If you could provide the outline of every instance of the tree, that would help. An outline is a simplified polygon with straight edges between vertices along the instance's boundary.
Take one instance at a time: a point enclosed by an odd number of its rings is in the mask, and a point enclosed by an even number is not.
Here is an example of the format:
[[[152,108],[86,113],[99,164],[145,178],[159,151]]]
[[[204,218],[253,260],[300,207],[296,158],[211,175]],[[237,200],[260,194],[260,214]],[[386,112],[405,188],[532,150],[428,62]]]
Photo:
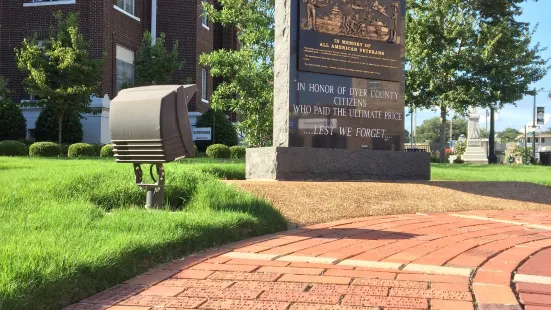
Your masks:
[[[37,119],[35,125],[35,141],[44,141],[53,142],[58,141],[59,132],[55,111],[51,106],[44,106]],[[66,112],[63,118],[62,127],[62,139],[65,144],[70,144],[82,142],[83,136],[83,131],[80,114],[73,112]]]
[[[410,132],[406,129],[404,135],[405,139],[405,143],[411,143],[411,136]]]
[[[493,113],[495,108],[514,101],[525,94],[527,89],[526,85],[541,78],[546,62],[538,55],[541,50],[537,44],[534,48],[529,46],[531,35],[527,25],[516,21],[515,17],[521,13],[519,5],[525,0],[514,0],[492,1],[490,5],[482,0],[471,1],[457,0],[410,0],[407,18],[407,70],[406,74],[408,81],[406,91],[407,101],[410,106],[439,109],[441,114],[440,131],[441,163],[445,160],[444,156],[446,119],[448,113],[451,109],[465,115],[469,108],[475,106],[490,107]],[[492,126],[489,135],[493,137]]]
[[[495,124],[494,120],[495,110],[501,108],[506,104],[514,103],[530,93],[529,87],[533,83],[542,79],[549,69],[548,60],[541,57],[540,53],[547,49],[540,47],[539,43],[532,45],[532,37],[535,30],[530,30],[530,23],[520,22],[516,19],[522,14],[522,10],[518,4],[524,1],[518,0],[508,0],[492,5],[486,6],[480,18],[477,41],[477,48],[468,53],[472,55],[472,73],[471,77],[480,90],[472,95],[481,106],[491,109],[489,163],[497,163],[497,157],[495,153]]]
[[[238,136],[234,126],[231,122],[222,111],[214,111],[212,109],[201,115],[195,127],[211,127],[212,129],[213,140],[209,141],[196,141],[196,145],[199,150],[204,151],[210,145],[214,143],[219,144],[223,144],[229,147],[234,146],[238,144]]]
[[[436,117],[430,119],[424,120],[422,124],[417,127],[417,141],[422,143],[426,141],[433,143],[440,143],[440,118]],[[457,140],[462,134],[467,135],[467,120],[461,118],[457,118],[453,120],[452,127],[452,136],[454,140]],[[444,143],[447,143],[449,140],[449,126],[447,126],[445,130],[445,138]]]
[[[88,55],[87,44],[78,29],[79,13],[69,13],[65,19],[60,11],[54,14],[57,24],[57,29],[50,32],[49,38],[45,40],[43,48],[38,45],[36,33],[32,38],[27,38],[23,41],[21,49],[15,49],[18,68],[28,76],[23,81],[28,94],[39,96],[41,100],[29,103],[33,106],[47,107],[55,111],[57,117],[58,135],[58,143],[62,144],[62,126],[64,117],[70,113],[98,113],[90,107],[91,96],[96,95],[99,87],[101,60],[91,60]]]
[[[137,54],[138,56],[135,62],[135,71],[136,75],[135,86],[155,85],[160,85],[169,83],[171,79],[172,74],[183,66],[183,62],[178,60],[178,50],[179,42],[175,41],[171,52],[168,52],[165,46],[166,39],[164,33],[161,33],[159,37],[156,38],[154,46],[152,43],[152,36],[150,32],[146,31],[143,36],[142,42]]]
[[[476,17],[467,9],[468,5],[462,0],[413,0],[408,2],[407,24],[407,52],[406,59],[408,69],[406,73],[407,82],[406,95],[408,105],[423,108],[436,108],[440,110],[439,134],[440,150],[440,162],[445,163],[445,135],[448,111],[453,110],[465,112],[470,103],[469,94],[472,87],[469,82],[467,64],[469,60],[463,52],[463,45],[466,38],[473,36],[473,27]],[[432,136],[430,140],[436,140]]]
[[[507,128],[500,132],[498,134],[498,138],[500,138],[502,143],[505,143],[514,142],[521,133],[519,130],[512,128]]]
[[[26,120],[23,115],[21,110],[11,99],[6,80],[0,75],[0,141],[5,140],[17,140],[24,139],[26,135]]]
[[[238,31],[237,36],[242,48],[238,50],[217,50],[208,54],[201,55],[200,60],[201,65],[210,69],[210,74],[214,77],[222,80],[211,98],[211,104],[214,109],[221,110],[227,109],[236,113],[240,116],[240,121],[236,128],[245,135],[246,142],[251,146],[270,146],[272,141],[273,116],[271,112],[273,108],[273,83],[274,75],[273,70],[274,48],[274,10],[275,0],[244,1],[240,0],[219,0],[220,9],[211,4],[204,3],[204,7],[211,22],[219,23],[226,27],[235,27]]]

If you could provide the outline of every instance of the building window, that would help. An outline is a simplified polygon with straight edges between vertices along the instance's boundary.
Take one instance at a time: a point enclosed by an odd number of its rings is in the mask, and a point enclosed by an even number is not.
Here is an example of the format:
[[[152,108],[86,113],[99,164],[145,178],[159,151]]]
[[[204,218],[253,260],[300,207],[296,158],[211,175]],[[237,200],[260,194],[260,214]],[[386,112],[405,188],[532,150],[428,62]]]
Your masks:
[[[202,69],[202,76],[201,83],[202,91],[201,95],[202,101],[208,103],[207,92],[207,84],[208,78],[207,71],[206,69]]]
[[[209,29],[207,13],[205,9],[204,10],[204,5],[208,3],[208,1],[204,0],[201,1],[202,7],[202,26],[207,29]]]
[[[117,45],[116,48],[116,92],[118,93],[124,85],[132,85],[134,82],[134,52],[121,46]]]
[[[57,5],[70,4],[75,4],[77,0],[33,0],[27,2],[23,4],[24,7],[37,6]]]
[[[136,15],[134,14],[135,4],[135,0],[116,0],[116,6],[120,8],[128,13],[132,15]]]
[[[541,143],[545,143],[545,138],[541,138]]]
[[[531,138],[528,138],[527,141],[527,143],[531,143]]]

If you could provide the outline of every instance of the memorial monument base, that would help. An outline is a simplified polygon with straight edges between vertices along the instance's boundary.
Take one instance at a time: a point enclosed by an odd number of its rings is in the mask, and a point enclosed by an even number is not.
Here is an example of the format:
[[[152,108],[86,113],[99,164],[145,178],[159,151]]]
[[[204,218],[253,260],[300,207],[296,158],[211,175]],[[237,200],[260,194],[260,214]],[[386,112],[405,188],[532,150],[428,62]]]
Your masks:
[[[246,179],[251,180],[305,181],[359,181],[368,180],[397,181],[430,180],[430,153],[355,150],[316,148],[268,147],[266,148],[255,148],[247,149],[246,158]]]
[[[486,152],[482,146],[481,140],[474,140],[468,141],[466,150],[462,157],[465,163],[482,164],[488,164],[488,157]]]

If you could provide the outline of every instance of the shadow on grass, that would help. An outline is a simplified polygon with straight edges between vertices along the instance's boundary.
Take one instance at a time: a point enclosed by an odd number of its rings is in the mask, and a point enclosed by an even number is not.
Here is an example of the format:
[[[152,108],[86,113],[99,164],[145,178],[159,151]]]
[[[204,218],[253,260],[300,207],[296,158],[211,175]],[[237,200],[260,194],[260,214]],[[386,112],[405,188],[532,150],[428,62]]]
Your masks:
[[[476,195],[517,201],[551,205],[551,188],[541,185],[525,182],[468,182],[446,181],[432,181],[425,184],[437,187],[454,190]]]
[[[198,251],[256,236],[260,234],[275,233],[277,230],[266,227],[254,229],[255,223],[248,221],[243,221],[230,230],[225,226],[204,226],[180,239],[168,243],[137,247],[127,251],[118,251],[119,255],[103,259],[103,264],[97,264],[92,266],[80,265],[71,268],[63,276],[55,278],[48,278],[41,274],[19,274],[18,278],[22,280],[24,284],[10,296],[0,296],[0,309],[12,309],[57,310],[82,300],[104,290],[128,280],[156,266]]]
[[[31,269],[23,269],[13,274],[12,290],[0,290],[0,310],[28,309],[57,310],[121,283],[156,266],[198,251],[257,236],[286,230],[286,222],[282,215],[268,203],[247,193],[240,192],[214,178],[215,173],[204,172],[200,167],[185,168],[181,169],[174,166],[169,166],[170,185],[165,193],[168,200],[180,199],[183,209],[184,218],[174,226],[174,235],[168,242],[160,239],[146,244],[129,244],[124,247],[93,258],[90,262],[57,257],[55,259],[57,264],[55,272],[41,272]],[[134,184],[132,171],[108,167],[98,172],[94,171],[87,171],[53,182],[51,187],[47,187],[46,197],[62,203],[79,199],[93,204],[97,207],[107,211],[142,205],[146,195]],[[201,215],[207,218],[216,214],[216,220],[209,222],[200,221]],[[191,220],[186,220],[188,212]],[[200,216],[195,221],[194,214]]]
[[[29,167],[20,167],[14,166],[16,167],[4,166],[0,166],[0,171],[18,170],[27,170],[32,168]]]

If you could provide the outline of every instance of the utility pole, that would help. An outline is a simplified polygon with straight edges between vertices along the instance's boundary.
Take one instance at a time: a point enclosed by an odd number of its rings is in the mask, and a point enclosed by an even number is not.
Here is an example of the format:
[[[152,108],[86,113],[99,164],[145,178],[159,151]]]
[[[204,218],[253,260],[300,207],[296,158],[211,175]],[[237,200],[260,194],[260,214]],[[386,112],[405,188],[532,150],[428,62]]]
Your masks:
[[[489,164],[497,164],[497,159],[498,159],[495,153],[495,109],[493,106],[490,110],[490,122],[489,143],[489,151],[488,160]]]
[[[528,126],[524,125],[524,163],[525,165],[528,160],[528,159],[526,155],[528,155],[528,133],[526,129],[526,127]]]
[[[413,134],[414,127],[414,123],[413,119],[414,119],[413,111],[414,111],[412,107],[410,110],[410,114],[411,120],[410,118],[411,123],[410,140],[411,147],[413,150],[414,146],[414,132]]]
[[[488,133],[488,119],[489,113],[487,109],[486,109],[485,113],[486,111],[486,133]]]
[[[450,146],[451,148],[451,144],[453,140],[453,119],[454,118],[450,117]]]
[[[536,164],[536,103],[537,93],[537,89],[534,89],[534,98],[533,117],[533,145],[532,156],[533,164]]]
[[[414,138],[415,142],[414,140],[415,147],[417,147],[417,137],[416,133],[417,125],[417,110],[418,109],[414,108]]]
[[[534,164],[536,164],[536,127],[537,129],[536,118],[537,109],[536,105],[537,99],[537,94],[540,92],[549,93],[549,97],[551,98],[551,91],[549,91],[542,89],[541,88],[539,92],[536,87],[533,92],[534,99],[533,114],[533,127],[532,125],[533,133],[533,139],[532,146],[533,148],[532,153],[532,157],[534,161]],[[526,132],[526,127],[525,130]]]

